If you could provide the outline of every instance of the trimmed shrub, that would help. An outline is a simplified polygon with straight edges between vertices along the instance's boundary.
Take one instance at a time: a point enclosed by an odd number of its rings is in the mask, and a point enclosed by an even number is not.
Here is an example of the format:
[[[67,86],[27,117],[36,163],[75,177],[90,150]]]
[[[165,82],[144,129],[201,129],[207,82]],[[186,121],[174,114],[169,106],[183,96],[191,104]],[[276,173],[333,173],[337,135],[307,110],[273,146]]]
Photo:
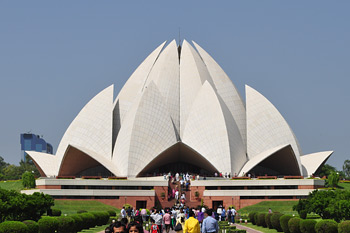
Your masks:
[[[300,229],[301,233],[315,233],[315,226],[317,222],[315,220],[311,219],[304,219],[300,221]]]
[[[0,233],[27,233],[28,231],[28,227],[24,223],[17,221],[5,221],[0,224]]]
[[[101,211],[99,212],[91,212],[95,217],[96,219],[95,224],[99,226],[107,224],[109,219],[109,214],[110,213]]]
[[[254,221],[257,226],[258,223],[258,215],[261,213],[256,213],[254,216]]]
[[[229,232],[238,233],[246,233],[246,230],[236,229]]]
[[[53,208],[52,210],[51,208],[51,215],[49,216],[61,216],[61,210]]]
[[[83,226],[84,222],[83,219],[80,215],[76,214],[70,216],[69,217],[73,218],[75,222],[74,224],[74,228],[76,232],[79,232],[83,230],[84,224]]]
[[[58,233],[74,233],[75,231],[75,226],[74,228],[75,220],[73,218],[66,216],[62,216],[57,218],[58,224]]]
[[[39,232],[42,233],[50,233],[55,232],[58,228],[58,222],[56,218],[54,217],[42,217],[38,222],[39,228]]]
[[[345,233],[350,232],[350,220],[346,220],[348,221],[345,221],[341,223],[338,224],[338,232],[341,233]]]
[[[300,212],[298,213],[300,218],[305,219],[307,218],[307,210],[300,210],[302,211],[298,211]]]
[[[89,211],[83,210],[78,210],[77,213],[79,214],[83,213],[87,213]]]
[[[95,226],[96,224],[95,225],[96,220],[95,216],[91,213],[83,213],[79,215],[83,218],[83,222],[84,224],[83,229],[88,229]]]
[[[254,225],[256,225],[255,218],[255,214],[256,216],[257,212],[253,212],[249,213],[249,218],[250,222]]]
[[[257,216],[257,226],[267,227],[265,226],[267,226],[265,220],[266,213],[258,213]]]
[[[38,233],[39,231],[39,227],[38,223],[32,220],[26,220],[22,222],[27,226],[28,230],[27,232],[30,233]]]
[[[265,221],[266,225],[269,229],[273,229],[273,227],[271,223],[271,219],[272,213],[269,213],[265,215]]]
[[[271,223],[273,227],[274,230],[275,228],[278,232],[282,232],[283,231],[280,224],[280,217],[284,215],[281,213],[273,213],[271,217]]]
[[[338,225],[336,221],[332,220],[325,219],[327,220],[322,220],[316,223],[315,228],[316,233],[337,233],[338,231]]]
[[[280,217],[280,224],[282,229],[284,233],[290,233],[288,225],[288,221],[292,218],[294,217],[290,215],[284,215]]]
[[[350,220],[346,220],[348,221],[343,221],[342,223],[338,224],[338,232],[341,233],[349,233],[350,231]]]
[[[301,219],[296,217],[292,218],[288,221],[288,226],[290,233],[301,233],[300,228],[300,223]]]
[[[116,211],[112,210],[108,210],[107,213],[108,211],[109,216],[114,217],[116,216]]]

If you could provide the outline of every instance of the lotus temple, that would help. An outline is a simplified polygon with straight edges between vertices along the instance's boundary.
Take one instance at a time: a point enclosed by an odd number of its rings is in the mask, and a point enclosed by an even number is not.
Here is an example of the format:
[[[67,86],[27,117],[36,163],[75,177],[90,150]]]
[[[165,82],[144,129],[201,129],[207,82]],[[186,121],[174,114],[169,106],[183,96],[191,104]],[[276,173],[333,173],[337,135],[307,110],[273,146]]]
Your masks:
[[[294,133],[284,118],[271,102],[255,89],[246,84],[244,100],[228,76],[209,54],[195,42],[190,43],[186,41],[179,45],[175,41],[165,42],[155,49],[139,66],[130,77],[114,100],[114,85],[107,87],[90,100],[81,110],[69,126],[62,138],[55,155],[31,151],[26,151],[39,170],[42,177],[36,181],[38,190],[60,199],[95,199],[117,206],[129,203],[139,207],[151,207],[157,202],[164,206],[171,203],[168,194],[171,187],[161,174],[171,172],[198,174],[208,179],[192,180],[188,201],[194,205],[202,200],[209,206],[220,204],[229,205],[233,204],[238,208],[267,199],[285,200],[305,197],[308,193],[316,188],[324,186],[324,181],[315,179],[302,179],[317,173],[333,152],[327,151],[308,154],[303,154]],[[230,178],[212,177],[214,173],[230,174]]]

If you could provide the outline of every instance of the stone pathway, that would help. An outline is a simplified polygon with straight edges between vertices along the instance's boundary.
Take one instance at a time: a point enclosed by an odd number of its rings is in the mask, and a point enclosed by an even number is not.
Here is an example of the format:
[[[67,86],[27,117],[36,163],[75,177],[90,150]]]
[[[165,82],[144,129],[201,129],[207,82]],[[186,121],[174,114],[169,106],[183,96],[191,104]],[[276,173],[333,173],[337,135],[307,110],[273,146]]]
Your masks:
[[[246,230],[247,233],[261,233],[263,232],[250,228],[243,225],[238,224],[234,224],[238,230],[239,229]]]
[[[238,230],[239,229],[246,230],[247,232],[248,233],[261,233],[263,232],[247,227],[243,225],[238,224],[234,224]],[[176,232],[170,229],[170,232],[168,233],[174,233]],[[100,231],[102,232],[98,232],[100,233],[104,233],[104,231]],[[165,233],[165,231],[162,232]]]

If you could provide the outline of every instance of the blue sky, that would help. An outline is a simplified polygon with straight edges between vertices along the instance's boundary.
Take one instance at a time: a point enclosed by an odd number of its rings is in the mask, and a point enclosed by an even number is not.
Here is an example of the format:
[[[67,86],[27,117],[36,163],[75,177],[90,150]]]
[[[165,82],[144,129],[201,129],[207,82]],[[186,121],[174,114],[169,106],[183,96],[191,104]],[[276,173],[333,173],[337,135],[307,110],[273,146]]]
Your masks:
[[[349,121],[350,109],[350,64],[350,25],[350,1],[162,1],[0,1],[0,155],[8,162],[17,164],[20,160],[19,134],[28,131],[41,135],[57,149],[60,140],[70,123],[85,104],[100,91],[111,84],[115,84],[115,93],[119,91],[130,75],[149,53],[165,40],[178,39],[178,32],[181,27],[181,38],[198,42],[221,65],[243,96],[245,83],[259,91],[273,103],[289,123],[299,141],[304,154],[327,150],[335,150],[328,163],[340,169],[345,159],[350,159],[348,147],[350,127]]]

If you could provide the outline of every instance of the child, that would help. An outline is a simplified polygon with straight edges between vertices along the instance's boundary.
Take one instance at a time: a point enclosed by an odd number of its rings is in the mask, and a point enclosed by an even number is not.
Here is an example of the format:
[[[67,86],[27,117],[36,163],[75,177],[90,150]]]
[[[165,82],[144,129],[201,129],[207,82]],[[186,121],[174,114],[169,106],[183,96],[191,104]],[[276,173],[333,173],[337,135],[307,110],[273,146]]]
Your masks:
[[[155,224],[155,220],[152,218],[150,218],[151,224],[152,224],[150,229],[150,233],[159,233],[160,231],[160,230],[157,224]]]

